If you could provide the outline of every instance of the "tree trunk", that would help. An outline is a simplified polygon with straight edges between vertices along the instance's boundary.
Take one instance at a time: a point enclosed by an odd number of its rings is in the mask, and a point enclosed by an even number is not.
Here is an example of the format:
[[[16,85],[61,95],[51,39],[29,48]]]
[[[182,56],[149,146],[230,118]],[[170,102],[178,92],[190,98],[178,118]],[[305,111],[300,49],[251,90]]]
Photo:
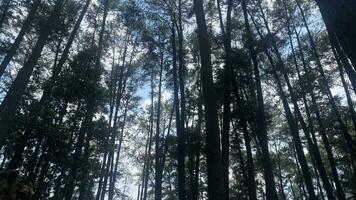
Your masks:
[[[326,94],[330,104],[333,110],[334,114],[338,121],[343,135],[350,150],[350,151],[354,158],[356,158],[356,144],[349,132],[346,126],[341,117],[341,115],[338,109],[333,96],[330,89],[327,79],[321,64],[320,57],[316,48],[316,47],[315,43],[308,26],[304,13],[298,0],[296,1],[297,5],[300,11],[302,16],[303,22],[307,31],[307,32],[312,50],[317,66],[319,72],[321,77],[321,84],[325,87],[320,87],[325,91],[322,91]]]
[[[181,114],[183,108],[179,108],[179,103],[178,90],[179,84],[178,86],[177,64],[176,39],[176,35],[175,30],[176,29],[172,28],[172,51],[173,72],[174,94],[175,114],[176,122],[176,126],[178,141],[177,153],[178,167],[178,185],[179,183],[178,190],[178,198],[183,200],[184,198],[185,200],[185,141],[184,122],[181,122],[183,118],[182,118]],[[173,16],[171,22],[172,20],[172,26],[173,28],[176,21],[175,16]],[[181,105],[186,104],[183,102],[181,102]],[[183,97],[181,96],[182,99],[184,96],[184,90],[183,93]],[[180,89],[184,89],[184,87]],[[183,60],[180,61],[183,62]],[[179,72],[182,73],[182,71]]]
[[[77,20],[69,37],[65,47],[59,60],[58,63],[54,69],[53,67],[52,76],[47,90],[51,90],[53,86],[53,84],[57,81],[59,74],[62,70],[62,68],[64,64],[68,57],[69,51],[72,45],[76,35],[80,27],[82,21],[87,11],[90,4],[91,0],[86,0],[86,2]],[[52,92],[51,91],[47,91],[43,93],[46,94],[50,96],[52,95]]]
[[[17,36],[14,42],[8,51],[0,66],[0,78],[1,78],[6,68],[11,60],[15,54],[24,36],[28,30],[37,12],[37,9],[41,3],[41,0],[35,0],[31,8],[27,17],[23,23],[23,24],[20,31]],[[11,2],[11,0],[8,0],[8,2]],[[1,22],[0,21],[0,26],[1,26]],[[1,31],[1,27],[0,28]]]
[[[223,176],[223,169],[221,159],[220,139],[219,134],[219,129],[217,111],[217,98],[212,75],[212,69],[209,37],[208,36],[206,23],[202,0],[194,0],[194,8],[198,29],[198,39],[201,61],[201,74],[203,98],[205,109],[206,141],[207,163],[208,185],[208,198],[212,200],[219,199],[225,199],[224,183]]]
[[[343,67],[344,67],[347,74],[352,85],[353,90],[356,94],[356,73],[354,69],[352,67],[348,59],[345,54],[342,50],[338,41],[337,40],[336,36],[332,33],[329,32],[329,39],[334,52],[335,59],[340,60],[339,62],[341,62]]]
[[[0,147],[7,137],[9,127],[11,127],[14,117],[22,96],[25,91],[30,78],[36,64],[47,41],[50,34],[57,24],[58,19],[62,10],[64,0],[57,0],[55,5],[50,16],[41,31],[39,37],[33,50],[31,54],[21,70],[19,71],[17,76],[14,81],[0,106]]]
[[[324,21],[327,29],[329,33],[334,33],[338,40],[339,40],[343,50],[351,61],[356,70],[356,40],[354,36],[356,35],[356,15],[355,13],[356,5],[355,1],[351,0],[334,1],[330,0],[316,0],[318,6]],[[300,4],[298,0],[296,4]]]
[[[148,181],[150,168],[151,161],[150,160],[152,144],[153,131],[154,127],[153,121],[154,115],[154,87],[153,82],[154,82],[153,78],[153,73],[152,71],[151,80],[151,101],[150,126],[149,140],[147,157],[146,158],[146,167],[144,187],[143,200],[147,200]]]
[[[185,67],[184,60],[183,37],[182,14],[182,0],[178,0],[178,32],[177,30],[178,36],[178,60],[179,66],[178,71],[180,99],[180,121],[179,119],[180,132],[178,132],[178,200],[186,200],[185,181],[185,157],[186,151],[185,153],[186,134],[184,125],[185,123],[185,83],[184,74]]]
[[[238,139],[240,135],[239,136],[237,129],[236,131],[236,127],[234,130],[236,138],[237,138],[236,144],[237,148],[238,160],[241,166],[241,172],[244,180],[243,183],[245,187],[244,188],[246,193],[247,193],[246,197],[247,199],[247,194],[249,199],[250,197],[250,192],[248,187],[249,182],[249,178],[245,164],[242,151],[241,145],[240,142],[242,142]],[[258,188],[252,188],[255,190]],[[254,198],[253,195],[251,198]],[[247,192],[246,191],[247,189]]]
[[[339,54],[337,54],[334,48],[332,49],[335,56],[335,58],[337,62],[338,69],[340,74],[341,81],[344,89],[350,114],[351,118],[354,128],[355,131],[356,129],[356,114],[354,109],[353,104],[346,80],[345,80],[343,68],[341,63]]]
[[[138,200],[142,200],[143,198],[144,188],[145,184],[146,172],[148,156],[148,146],[150,142],[151,138],[150,137],[150,131],[148,131],[148,136],[146,141],[145,150],[144,161],[144,165],[142,171],[142,179],[141,184],[140,199]]]
[[[103,163],[104,171],[105,169],[103,180],[103,188],[101,194],[101,200],[104,200],[106,191],[106,187],[108,182],[108,178],[111,177],[110,173],[113,169],[114,163],[113,164],[114,158],[114,148],[117,133],[118,123],[119,115],[118,117],[118,112],[121,107],[121,103],[122,97],[126,88],[128,73],[129,69],[125,66],[126,62],[126,57],[128,45],[129,37],[126,37],[124,50],[123,55],[122,64],[120,72],[116,95],[115,100],[115,110],[113,120],[113,126],[111,129],[111,133],[109,137],[108,138],[108,149],[105,151],[108,151],[107,155],[108,157],[107,163]],[[124,74],[125,68],[127,68],[125,73]]]
[[[200,144],[201,134],[201,128],[203,112],[202,109],[202,102],[201,87],[199,87],[198,107],[198,117],[197,128],[197,133],[195,142],[196,148],[195,166],[194,173],[194,182],[192,190],[192,200],[198,200],[199,198],[199,188],[198,190],[199,183],[200,155],[200,150],[201,142]],[[200,81],[199,79],[199,83],[200,85]]]
[[[106,20],[109,8],[109,4],[110,0],[106,0],[102,3],[104,3],[104,7],[103,16],[101,27],[99,35],[98,48],[98,50],[96,58],[96,66],[99,67],[100,67],[101,56],[102,52],[101,53],[103,46],[103,40],[105,29],[106,24]],[[101,180],[99,183],[98,190],[96,196],[96,200],[100,200],[99,199],[101,192],[101,182],[102,184]],[[103,164],[105,163],[103,160]],[[99,178],[102,179],[102,177]],[[105,156],[104,159],[105,161]],[[101,175],[103,175],[102,173]]]
[[[247,154],[246,163],[246,175],[243,176],[245,176],[248,195],[249,199],[252,200],[257,200],[256,189],[254,166],[251,148],[251,140],[250,135],[248,131],[248,127],[247,122],[245,117],[247,114],[245,111],[243,102],[241,98],[238,90],[236,81],[237,77],[235,79],[235,84],[233,84],[234,93],[236,97],[237,110],[238,116],[240,120],[240,124],[242,128],[243,136],[244,141],[246,149],[246,156]],[[240,162],[244,165],[243,159],[241,154]]]
[[[26,124],[24,134],[20,137],[20,141],[16,143],[17,148],[8,165],[8,169],[15,169],[19,167],[21,163],[22,159],[22,154],[24,150],[28,143],[28,141],[33,134],[32,132],[35,128],[37,124],[39,116],[43,116],[42,117],[47,119],[43,112],[43,108],[48,106],[46,105],[48,105],[46,101],[48,99],[47,95],[43,94],[40,99],[38,105],[33,105],[37,103],[32,103],[31,107],[34,108],[30,110],[30,115],[28,121],[30,121]],[[53,68],[55,68],[57,64],[58,56],[61,49],[61,38],[60,38],[56,47],[56,51],[54,61]],[[45,124],[41,123],[38,127],[42,127]],[[41,122],[47,121],[48,122],[47,120],[41,120]]]
[[[338,199],[342,200],[345,199],[345,196],[342,188],[341,185],[338,173],[336,167],[336,163],[332,152],[332,148],[327,137],[326,133],[326,129],[320,114],[319,109],[317,106],[316,102],[316,98],[313,91],[312,86],[310,81],[307,81],[307,85],[308,91],[306,91],[310,94],[312,102],[312,108],[316,115],[317,122],[319,127],[319,132],[321,136],[324,146],[326,150],[331,170],[334,182],[335,182],[337,193]],[[307,77],[307,80],[311,80],[309,71],[307,64],[305,60],[303,51],[302,51],[300,38],[294,25],[293,26],[294,32],[296,33],[296,37],[298,44],[299,49],[299,53],[301,57],[302,63],[303,68]]]
[[[247,12],[247,8],[246,1],[242,0],[241,4],[243,11],[245,23],[245,30],[247,34],[247,39],[249,51],[251,58],[253,62],[255,81],[256,83],[257,99],[256,122],[256,129],[260,131],[256,133],[261,147],[265,180],[266,184],[266,200],[272,200],[277,199],[277,195],[273,173],[268,146],[268,142],[266,122],[264,108],[263,95],[261,83],[258,63],[257,56],[254,46],[254,41],[249,23]]]
[[[155,200],[161,200],[162,198],[162,174],[163,168],[161,168],[161,164],[162,154],[161,150],[162,150],[160,139],[161,139],[160,134],[160,122],[161,108],[162,84],[163,64],[163,54],[164,52],[162,48],[161,50],[161,59],[159,75],[158,95],[157,110],[156,128],[155,141],[155,192]]]
[[[231,58],[231,15],[233,2],[232,0],[228,0],[226,22],[226,32],[223,26],[221,28],[223,35],[223,42],[225,50],[225,57],[224,78],[224,82],[223,105],[223,125],[221,134],[222,150],[222,157],[221,155],[223,170],[223,174],[225,194],[225,199],[228,200],[229,198],[229,148],[230,140],[229,142],[230,126],[230,116],[231,86],[232,63]],[[222,20],[220,20],[222,25],[223,25]],[[220,17],[221,19],[221,14]]]
[[[286,94],[283,89],[283,87],[274,62],[272,57],[268,49],[265,49],[265,52],[270,63],[272,68],[272,74],[276,82],[278,90],[279,95],[280,95],[285,112],[286,117],[290,132],[293,138],[293,140],[295,147],[297,156],[301,166],[303,176],[305,181],[309,196],[309,199],[315,200],[317,199],[315,194],[311,176],[308,167],[309,169],[307,162],[303,149],[302,143],[299,135],[299,131],[297,125],[297,123],[294,118],[290,108],[289,105]],[[262,34],[258,28],[255,23],[255,27],[260,37],[263,38]],[[265,24],[267,24],[261,7],[262,16],[264,20]],[[282,64],[284,63],[279,63]]]
[[[112,180],[110,180],[109,190],[108,199],[111,200],[112,200],[114,196],[114,192],[116,180],[119,161],[121,150],[123,139],[124,130],[126,121],[128,108],[129,102],[129,100],[127,100],[125,107],[124,116],[123,114],[124,119],[123,120],[123,124],[121,128],[119,140],[119,144],[118,146],[116,158],[115,163],[115,165],[111,174]]]
[[[309,149],[315,161],[316,168],[320,174],[323,184],[325,190],[329,199],[334,199],[333,193],[332,191],[332,187],[328,179],[326,170],[323,164],[320,153],[318,145],[315,139],[314,143],[309,135],[315,136],[311,123],[308,129],[308,127],[304,120],[299,108],[296,95],[290,83],[289,78],[287,74],[285,66],[281,58],[281,56],[277,48],[275,41],[272,38],[272,43],[280,63],[281,63],[280,67],[287,85],[290,92],[291,97],[294,107],[296,113],[302,126],[303,131],[306,137]],[[287,20],[287,26],[289,38],[295,65],[298,72],[298,64],[295,56],[293,42],[292,40],[290,26],[288,13],[286,3],[285,5],[285,0],[283,0],[284,7],[285,11],[285,16]],[[305,104],[307,108],[307,103],[305,99]]]
[[[79,133],[78,140],[75,147],[75,151],[73,157],[73,162],[71,165],[69,175],[69,179],[66,185],[65,199],[67,200],[71,200],[72,198],[75,186],[75,182],[77,178],[78,169],[82,160],[81,158],[82,156],[82,150],[84,146],[86,137],[86,133],[89,133],[91,129],[90,129],[93,117],[94,117],[95,110],[94,109],[95,105],[92,105],[96,102],[94,101],[92,96],[88,101],[87,108],[87,112],[81,126]],[[87,139],[89,139],[88,136]]]

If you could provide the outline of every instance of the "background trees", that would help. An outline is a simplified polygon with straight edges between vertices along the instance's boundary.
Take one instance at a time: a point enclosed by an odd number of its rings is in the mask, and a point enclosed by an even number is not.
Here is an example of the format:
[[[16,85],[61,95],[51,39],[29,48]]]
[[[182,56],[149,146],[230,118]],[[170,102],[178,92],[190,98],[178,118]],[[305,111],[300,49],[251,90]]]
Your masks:
[[[327,0],[306,1],[298,0],[289,1],[281,0],[262,1],[248,0],[205,1],[127,0],[122,1],[102,0],[87,0],[19,1],[5,0],[0,3],[0,99],[0,166],[3,179],[18,178],[34,189],[30,199],[195,199],[355,199],[356,119],[354,103],[356,87],[354,37],[356,28],[353,11],[355,4],[350,0],[335,2]]]

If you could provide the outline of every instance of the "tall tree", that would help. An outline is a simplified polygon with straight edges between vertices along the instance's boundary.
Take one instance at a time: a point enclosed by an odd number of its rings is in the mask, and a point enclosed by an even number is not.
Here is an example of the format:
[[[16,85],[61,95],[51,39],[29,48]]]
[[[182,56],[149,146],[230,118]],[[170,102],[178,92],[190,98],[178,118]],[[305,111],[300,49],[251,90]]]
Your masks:
[[[273,175],[272,164],[270,158],[268,146],[267,129],[266,124],[265,113],[264,109],[263,96],[259,69],[256,51],[253,45],[254,43],[247,13],[247,5],[245,0],[242,0],[241,4],[243,11],[245,23],[245,30],[247,34],[247,43],[249,50],[250,55],[253,63],[255,80],[256,84],[257,97],[257,101],[256,120],[257,130],[260,130],[260,132],[256,134],[259,139],[259,144],[261,147],[263,159],[263,163],[266,185],[266,199],[273,199],[277,198],[277,193],[275,188],[275,184]]]
[[[34,47],[31,54],[28,58],[26,62],[24,63],[23,68],[19,71],[17,76],[6,95],[0,106],[0,146],[7,137],[8,130],[11,125],[17,108],[23,94],[24,93],[32,73],[35,67],[43,49],[47,42],[48,38],[51,33],[55,28],[59,17],[63,7],[64,0],[57,0],[50,15],[47,20],[45,24],[42,28],[35,46]]]
[[[22,26],[20,31],[17,36],[14,42],[8,51],[0,66],[0,78],[1,78],[6,68],[9,64],[12,58],[15,54],[23,38],[28,30],[30,26],[32,21],[34,20],[37,10],[41,3],[41,0],[36,0],[31,7],[29,13]],[[10,2],[10,1],[11,0],[7,1]]]
[[[231,86],[232,63],[231,58],[231,17],[233,2],[232,0],[228,0],[227,4],[226,25],[226,29],[223,25],[223,23],[220,8],[219,2],[218,0],[219,17],[221,26],[221,30],[223,37],[223,41],[225,52],[224,82],[223,113],[223,126],[221,135],[222,147],[222,160],[224,181],[225,195],[225,199],[229,199],[229,148],[230,140],[229,142],[230,126],[230,112]]]
[[[205,110],[206,141],[207,162],[208,178],[208,199],[225,199],[224,183],[223,176],[223,171],[221,159],[220,139],[219,134],[219,129],[217,111],[217,98],[212,76],[212,70],[210,46],[209,38],[208,34],[207,29],[203,4],[201,0],[194,0],[194,10],[196,18],[198,30],[198,38],[201,61],[201,71],[202,91]]]

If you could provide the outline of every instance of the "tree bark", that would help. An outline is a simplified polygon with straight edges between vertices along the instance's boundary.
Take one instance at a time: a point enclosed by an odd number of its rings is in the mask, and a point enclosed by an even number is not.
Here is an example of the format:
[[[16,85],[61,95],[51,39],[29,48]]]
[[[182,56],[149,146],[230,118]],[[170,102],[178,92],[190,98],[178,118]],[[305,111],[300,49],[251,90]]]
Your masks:
[[[201,61],[201,74],[203,98],[205,107],[206,144],[207,160],[208,184],[208,198],[212,200],[219,199],[225,199],[224,183],[223,176],[223,169],[221,159],[220,139],[219,134],[219,129],[217,111],[217,98],[212,76],[212,72],[211,55],[210,45],[205,18],[202,0],[194,0],[194,8],[198,29],[198,39]]]

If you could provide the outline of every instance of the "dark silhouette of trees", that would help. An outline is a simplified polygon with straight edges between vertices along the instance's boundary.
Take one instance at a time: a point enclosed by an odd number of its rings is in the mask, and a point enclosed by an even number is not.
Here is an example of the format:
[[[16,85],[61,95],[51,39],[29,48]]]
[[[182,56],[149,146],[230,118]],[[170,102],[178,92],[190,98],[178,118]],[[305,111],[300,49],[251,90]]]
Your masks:
[[[135,199],[139,200],[184,199],[268,199],[354,199],[356,195],[355,183],[356,161],[356,116],[354,99],[356,94],[355,3],[351,0],[323,0],[307,1],[301,0],[247,1],[218,0],[211,2],[174,0],[148,1],[126,0],[119,1],[103,0],[58,0],[52,1],[30,0],[2,0],[0,4],[0,181],[0,197],[59,200],[68,199]]]

